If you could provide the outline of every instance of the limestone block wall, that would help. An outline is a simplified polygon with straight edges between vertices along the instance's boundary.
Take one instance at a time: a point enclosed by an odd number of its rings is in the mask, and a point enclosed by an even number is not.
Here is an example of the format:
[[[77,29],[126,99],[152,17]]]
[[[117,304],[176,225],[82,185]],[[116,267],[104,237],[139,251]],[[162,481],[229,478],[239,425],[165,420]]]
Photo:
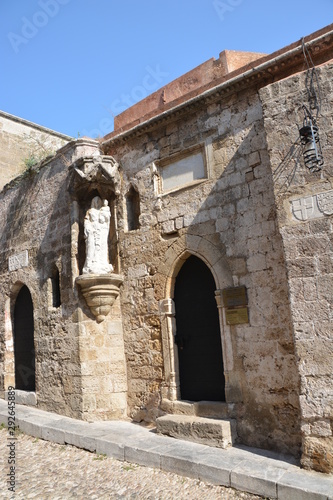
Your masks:
[[[67,136],[1,111],[0,112],[0,189],[11,180],[24,172],[27,167],[24,161],[33,157],[37,160],[44,158],[50,154],[54,154],[58,149],[68,143],[72,139]]]
[[[279,231],[282,237],[287,268],[295,347],[300,378],[300,403],[302,423],[303,451],[302,460],[303,466],[325,472],[333,471],[333,440],[332,436],[333,416],[333,378],[332,303],[333,298],[332,237],[333,222],[332,149],[332,111],[333,95],[332,90],[333,64],[329,63],[317,68],[319,88],[315,80],[316,92],[322,97],[321,110],[317,123],[324,159],[323,171],[319,173],[312,173],[305,167],[298,138],[298,125],[302,127],[303,117],[302,104],[308,105],[305,72],[268,86],[260,91],[260,97],[263,104],[265,127],[274,183],[274,189],[278,212]]]
[[[79,325],[79,354],[82,400],[82,411],[80,417],[87,421],[121,419],[127,415],[127,384],[126,367],[124,353],[124,344],[120,303],[118,298],[107,318],[102,323],[98,324],[82,300],[82,310],[78,311]]]
[[[1,292],[0,309],[0,389],[2,398],[9,385],[15,386],[15,369],[13,316],[16,299],[22,285],[27,285],[32,297],[34,322],[34,345],[37,407],[67,416],[89,420],[120,418],[126,415],[127,404],[126,397],[127,384],[124,357],[121,312],[118,298],[112,312],[103,323],[97,323],[75,282],[79,272],[79,222],[70,182],[72,165],[78,158],[95,156],[100,152],[97,141],[80,139],[58,151],[56,157],[14,181],[0,195],[1,226],[0,257],[0,288]],[[54,299],[54,288],[59,275],[60,301]],[[11,258],[15,265],[9,266]]]
[[[113,155],[121,164],[123,174],[122,199],[133,185],[140,196],[140,228],[129,232],[125,225],[119,228],[120,256],[125,279],[122,300],[125,346],[128,376],[128,399],[130,415],[136,420],[152,420],[159,414],[161,389],[168,384],[165,355],[162,345],[160,301],[173,298],[173,285],[181,264],[188,255],[194,254],[203,259],[213,273],[217,289],[229,286],[245,285],[248,291],[250,322],[244,325],[223,326],[224,364],[226,371],[226,396],[236,418],[241,441],[250,445],[298,453],[300,445],[299,410],[299,376],[297,372],[282,243],[277,224],[271,172],[263,125],[261,104],[255,92],[250,90],[210,101],[200,108],[190,109],[187,114],[148,129],[143,134],[118,141],[112,140],[104,144],[104,153]],[[208,178],[167,193],[160,193],[157,186],[159,165],[171,158],[176,158],[197,145],[202,145],[207,162]],[[126,221],[126,206],[117,219]]]

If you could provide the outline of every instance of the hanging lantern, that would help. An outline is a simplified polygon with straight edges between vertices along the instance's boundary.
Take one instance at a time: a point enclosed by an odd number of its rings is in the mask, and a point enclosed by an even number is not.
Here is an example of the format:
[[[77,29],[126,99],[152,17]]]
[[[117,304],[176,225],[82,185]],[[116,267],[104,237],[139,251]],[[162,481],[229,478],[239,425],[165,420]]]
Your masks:
[[[302,144],[303,156],[305,165],[312,173],[320,171],[324,162],[319,139],[318,128],[315,121],[306,109],[304,118],[303,127],[299,131],[301,143]]]

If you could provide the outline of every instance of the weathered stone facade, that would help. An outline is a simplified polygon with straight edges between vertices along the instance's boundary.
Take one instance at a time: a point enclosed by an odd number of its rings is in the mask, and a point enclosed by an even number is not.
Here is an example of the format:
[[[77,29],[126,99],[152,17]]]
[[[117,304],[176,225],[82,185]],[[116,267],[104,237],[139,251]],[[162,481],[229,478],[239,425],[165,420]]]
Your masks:
[[[333,451],[332,424],[332,378],[333,368],[332,345],[332,304],[333,300],[332,235],[333,194],[332,185],[332,114],[333,94],[332,89],[333,63],[318,67],[317,72],[322,98],[321,113],[318,122],[320,129],[320,138],[325,156],[325,167],[323,173],[313,174],[299,167],[302,159],[297,160],[297,151],[291,151],[298,132],[294,124],[302,122],[301,107],[306,97],[304,93],[306,76],[304,73],[271,85],[261,90],[260,95],[264,110],[264,120],[267,142],[274,182],[274,187],[278,218],[279,231],[282,237],[288,281],[290,305],[294,330],[294,341],[300,380],[300,395],[301,425],[303,437],[303,450],[302,463],[307,467],[328,471],[332,469]]]
[[[325,163],[322,173],[312,175],[303,165],[297,127],[302,121],[302,105],[307,98],[302,44],[297,43],[270,56],[238,56],[234,66],[228,53],[230,69],[208,62],[213,69],[211,82],[200,79],[185,91],[192,72],[183,80],[183,97],[171,82],[159,95],[174,96],[174,101],[151,97],[117,119],[122,126],[99,142],[83,138],[62,147],[57,154],[1,193],[1,331],[1,391],[15,384],[16,360],[14,333],[19,292],[25,284],[32,296],[34,322],[35,368],[37,406],[41,408],[88,420],[129,417],[138,422],[152,422],[163,415],[185,415],[189,426],[199,425],[200,418],[228,419],[236,432],[232,439],[248,445],[301,455],[303,466],[326,472],[333,471],[332,442],[332,259],[331,237],[332,231],[332,60],[333,31],[331,26],[305,39],[316,65],[320,88],[325,98],[318,123]],[[183,338],[179,338],[179,283],[181,271],[193,256],[197,257],[212,278],[223,368],[223,396],[211,400],[185,398]],[[108,254],[115,270],[110,274],[90,281],[82,277],[85,253],[83,220],[94,196],[106,200],[112,214]],[[209,371],[209,361],[200,360],[200,348],[196,360],[198,373]],[[100,314],[106,303],[111,312]],[[239,59],[250,64],[240,68]],[[116,291],[110,303],[110,289]]]
[[[149,133],[142,137],[127,141],[124,147],[118,145],[116,152],[125,173],[123,199],[131,182],[137,187],[141,201],[140,230],[131,232],[120,230],[119,239],[122,259],[126,264],[123,298],[124,334],[128,365],[129,395],[133,418],[145,418],[144,413],[156,411],[159,403],[159,381],[163,381],[163,360],[160,342],[167,342],[159,334],[159,301],[173,298],[173,283],[182,262],[192,253],[206,262],[215,277],[217,291],[232,286],[245,285],[249,296],[250,324],[229,327],[223,324],[227,402],[236,403],[233,411],[239,418],[238,434],[249,444],[266,447],[272,445],[286,447],[285,431],[288,435],[287,446],[295,450],[299,444],[298,411],[298,377],[293,347],[291,322],[281,238],[277,230],[271,172],[266,148],[261,106],[258,96],[247,91],[231,97],[222,103],[212,103],[209,107],[177,122],[154,130],[154,139]],[[154,191],[152,162],[197,143],[203,144],[208,164],[209,179],[191,187],[158,197]]]
[[[62,146],[68,143],[71,139],[70,137],[22,119],[4,112],[0,111],[0,163],[1,167],[0,178],[0,187],[1,189],[11,180],[24,172],[29,166],[29,162],[37,162],[41,159],[53,154]]]

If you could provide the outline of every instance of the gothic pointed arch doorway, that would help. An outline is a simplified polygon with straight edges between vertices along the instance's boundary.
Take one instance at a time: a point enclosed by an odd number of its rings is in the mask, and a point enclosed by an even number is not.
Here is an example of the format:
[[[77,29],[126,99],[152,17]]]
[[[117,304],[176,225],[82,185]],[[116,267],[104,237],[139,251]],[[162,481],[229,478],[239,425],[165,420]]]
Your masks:
[[[18,294],[15,302],[13,318],[14,344],[15,374],[15,386],[17,390],[35,391],[35,361],[34,338],[34,329],[33,304],[30,292],[27,286],[23,285]]]
[[[174,295],[176,318],[176,341],[178,348],[180,387],[181,399],[193,401],[225,401],[225,386],[221,340],[218,311],[215,296],[216,287],[214,278],[210,270],[202,260],[192,254],[185,262],[176,277]]]

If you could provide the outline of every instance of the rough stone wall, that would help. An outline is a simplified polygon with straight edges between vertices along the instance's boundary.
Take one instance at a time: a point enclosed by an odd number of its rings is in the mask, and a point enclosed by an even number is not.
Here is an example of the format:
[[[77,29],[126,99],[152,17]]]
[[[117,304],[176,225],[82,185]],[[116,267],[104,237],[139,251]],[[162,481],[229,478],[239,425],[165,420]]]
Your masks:
[[[58,149],[70,141],[69,137],[21,119],[0,111],[0,189],[11,180],[23,172],[28,167],[25,163],[26,160],[34,158],[39,161],[50,154],[54,154]]]
[[[108,318],[98,325],[83,300],[81,304],[82,310],[78,310],[79,326],[79,356],[81,373],[80,373],[82,389],[82,410],[80,418],[90,421],[102,420],[121,419],[127,415],[127,387],[126,368],[124,356],[124,345],[119,297],[113,306]]]
[[[310,173],[304,165],[299,142],[294,144],[298,137],[297,125],[302,126],[303,120],[302,104],[308,105],[305,87],[306,73],[302,73],[268,86],[259,92],[263,105],[269,155],[271,160],[274,183],[274,188],[278,209],[279,230],[282,236],[288,275],[290,300],[293,322],[293,332],[301,384],[300,393],[300,402],[302,422],[303,451],[302,460],[303,466],[325,472],[333,471],[333,440],[332,436],[333,416],[333,382],[332,303],[333,297],[332,234],[333,193],[332,189],[333,171],[332,166],[333,152],[332,143],[333,63],[317,68],[319,87],[316,91],[321,94],[322,100],[321,112],[318,119],[319,135],[324,157],[324,165],[321,173]]]
[[[138,137],[129,139],[119,144],[109,144],[105,151],[121,162],[123,173],[122,198],[133,184],[138,189],[141,204],[140,229],[133,231],[120,230],[121,261],[125,278],[122,300],[125,346],[127,361],[130,415],[137,420],[152,420],[158,413],[161,384],[164,380],[163,359],[160,328],[159,301],[165,299],[169,281],[177,273],[176,264],[184,252],[195,253],[212,266],[222,258],[228,262],[234,285],[245,285],[248,291],[250,323],[230,327],[230,349],[225,355],[230,369],[227,378],[228,402],[233,403],[241,441],[250,445],[298,453],[300,441],[298,393],[299,383],[294,350],[286,278],[281,240],[277,227],[271,173],[264,134],[261,105],[256,94],[250,90],[194,110],[185,117],[153,129]],[[209,179],[190,187],[159,196],[154,191],[153,163],[198,144],[204,144],[208,161]]]
[[[13,315],[16,298],[23,284],[28,287],[32,296],[34,315],[34,338],[37,406],[42,409],[86,420],[93,420],[124,417],[126,413],[126,393],[127,385],[124,359],[121,315],[118,298],[115,303],[112,316],[98,325],[75,282],[79,272],[79,223],[71,190],[71,166],[78,157],[90,157],[99,153],[98,142],[81,139],[59,150],[56,157],[14,180],[0,194],[1,231],[0,254],[1,325],[0,330],[0,389],[2,398],[9,384],[15,386]],[[59,272],[61,303],[58,307],[53,303],[52,284],[56,268]],[[9,258],[28,251],[28,263],[23,259],[15,269],[9,270]]]
[[[70,220],[68,212],[67,169],[60,156],[50,164],[44,166],[39,172],[33,171],[7,190],[1,193],[1,296],[6,300],[1,300],[1,314],[4,319],[5,311],[7,322],[1,321],[1,360],[3,376],[1,382],[2,390],[15,380],[8,380],[8,375],[13,374],[14,355],[12,350],[5,352],[6,341],[12,343],[11,319],[15,300],[21,284],[26,284],[31,292],[34,309],[34,318],[36,365],[36,377],[38,397],[38,406],[47,410],[78,417],[80,413],[80,402],[74,400],[80,393],[80,374],[77,323],[75,319],[68,323],[75,311],[71,282],[70,253]],[[61,298],[62,305],[56,309],[52,304],[50,281],[54,266],[58,268],[60,276]],[[29,264],[17,270],[8,272],[8,260],[10,256],[15,255],[28,249]]]

